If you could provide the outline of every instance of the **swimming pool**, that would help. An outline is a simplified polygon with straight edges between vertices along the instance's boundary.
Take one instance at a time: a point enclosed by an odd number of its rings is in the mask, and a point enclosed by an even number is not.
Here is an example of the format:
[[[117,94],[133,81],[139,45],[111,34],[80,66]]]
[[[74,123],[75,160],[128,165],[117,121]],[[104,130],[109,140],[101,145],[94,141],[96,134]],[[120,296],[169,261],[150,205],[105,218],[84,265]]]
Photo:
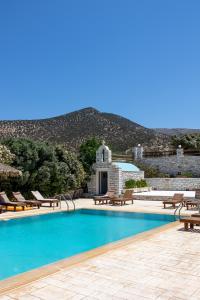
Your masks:
[[[174,221],[174,217],[169,215],[134,213],[130,213],[96,210],[81,209],[74,212],[61,212],[43,215],[10,220],[6,221],[0,221],[0,255],[1,259],[0,276],[0,280],[4,279],[17,274],[40,267],[47,264],[66,258],[127,237],[132,236],[168,223]]]

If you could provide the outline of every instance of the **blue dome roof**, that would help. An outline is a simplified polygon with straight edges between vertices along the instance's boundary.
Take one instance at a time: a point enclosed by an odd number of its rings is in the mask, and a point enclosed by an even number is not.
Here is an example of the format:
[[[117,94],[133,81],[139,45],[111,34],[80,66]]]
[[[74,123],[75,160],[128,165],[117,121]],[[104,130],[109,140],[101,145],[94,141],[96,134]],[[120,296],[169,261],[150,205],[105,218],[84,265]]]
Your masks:
[[[121,171],[128,171],[137,172],[141,170],[136,166],[133,164],[129,163],[117,162],[113,162],[113,164],[120,168],[121,169],[123,170]]]

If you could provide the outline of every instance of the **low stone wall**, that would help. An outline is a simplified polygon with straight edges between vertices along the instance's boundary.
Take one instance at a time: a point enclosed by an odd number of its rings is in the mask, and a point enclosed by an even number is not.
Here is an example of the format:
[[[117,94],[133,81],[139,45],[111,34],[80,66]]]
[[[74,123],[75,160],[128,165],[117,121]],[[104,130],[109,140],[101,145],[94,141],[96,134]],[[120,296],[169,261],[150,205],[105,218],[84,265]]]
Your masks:
[[[147,183],[152,189],[161,190],[181,191],[188,190],[192,190],[199,189],[200,187],[200,178],[147,178],[145,179]]]
[[[169,175],[174,175],[186,173],[188,172],[194,174],[192,175],[199,176],[200,174],[200,156],[190,156],[186,155],[183,157],[178,159],[176,155],[171,155],[173,156],[161,157],[152,157],[146,158],[144,157],[141,161],[144,165],[150,166],[157,169],[161,172],[171,174]]]

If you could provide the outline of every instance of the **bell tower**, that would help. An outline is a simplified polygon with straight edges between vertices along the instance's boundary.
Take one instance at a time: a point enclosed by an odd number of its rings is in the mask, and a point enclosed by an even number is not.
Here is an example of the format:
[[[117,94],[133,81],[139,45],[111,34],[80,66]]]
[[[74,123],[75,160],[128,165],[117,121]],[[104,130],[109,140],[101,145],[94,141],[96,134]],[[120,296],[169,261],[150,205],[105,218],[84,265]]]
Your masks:
[[[111,163],[112,161],[112,155],[111,151],[108,147],[108,146],[105,145],[105,141],[102,141],[102,145],[100,146],[96,152],[96,163],[97,165],[101,165],[105,164],[106,165]]]

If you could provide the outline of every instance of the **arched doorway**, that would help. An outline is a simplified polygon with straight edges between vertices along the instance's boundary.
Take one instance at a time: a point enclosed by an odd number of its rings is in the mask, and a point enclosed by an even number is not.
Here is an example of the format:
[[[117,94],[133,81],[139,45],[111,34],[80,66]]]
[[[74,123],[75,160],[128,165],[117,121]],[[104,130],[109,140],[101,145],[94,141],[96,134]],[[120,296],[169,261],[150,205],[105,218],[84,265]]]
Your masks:
[[[100,171],[99,174],[99,194],[101,195],[106,193],[108,189],[108,172],[106,171]]]

